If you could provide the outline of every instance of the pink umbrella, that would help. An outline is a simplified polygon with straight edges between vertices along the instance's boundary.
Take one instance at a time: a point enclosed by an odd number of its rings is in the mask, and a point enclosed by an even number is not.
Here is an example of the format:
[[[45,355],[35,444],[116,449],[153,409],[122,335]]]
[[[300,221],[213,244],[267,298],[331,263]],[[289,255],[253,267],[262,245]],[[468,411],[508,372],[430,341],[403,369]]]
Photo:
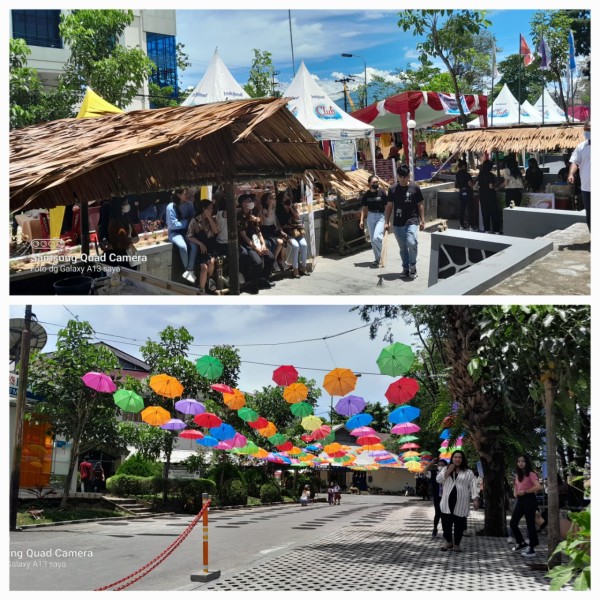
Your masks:
[[[185,429],[187,430],[184,430],[179,433],[179,437],[187,439],[200,439],[204,437],[203,433],[197,430],[189,429]]]
[[[184,414],[193,415],[201,414],[207,411],[206,410],[205,405],[200,402],[194,399],[182,399],[177,401],[174,406],[176,410]]]
[[[352,430],[350,433],[352,435],[358,437],[371,434],[376,435],[377,433],[374,429],[368,426],[362,426]]]
[[[420,448],[420,445],[413,443],[406,443],[401,446],[400,445],[400,449],[407,450],[412,449],[416,449]]]
[[[232,446],[230,445],[230,441],[220,441],[215,448],[217,450],[231,450]]]
[[[231,439],[227,441],[231,448],[239,448],[244,447],[246,446],[248,442],[247,438],[243,435],[239,433],[236,432],[235,436]]]
[[[210,385],[212,389],[218,392],[232,394],[234,390],[229,386],[225,384],[221,384],[217,383],[217,384]]]
[[[331,427],[326,425],[322,425],[322,426],[316,429],[312,432],[312,439],[316,440],[317,439],[322,439],[328,436],[331,432]]]
[[[179,419],[173,418],[168,421],[159,427],[165,430],[175,431],[181,430],[186,428],[186,423]]]
[[[418,432],[421,428],[416,424],[409,422],[398,424],[391,429],[391,433],[400,435],[404,435]]]
[[[116,391],[116,386],[109,376],[98,372],[89,372],[84,375],[81,378],[86,386],[98,392],[105,393],[112,393]]]

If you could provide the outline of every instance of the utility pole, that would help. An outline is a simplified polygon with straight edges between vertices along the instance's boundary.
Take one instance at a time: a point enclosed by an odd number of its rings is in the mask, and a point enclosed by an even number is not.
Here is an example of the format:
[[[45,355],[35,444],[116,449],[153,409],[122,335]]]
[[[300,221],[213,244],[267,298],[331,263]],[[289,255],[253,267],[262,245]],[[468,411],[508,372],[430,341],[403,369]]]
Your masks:
[[[272,77],[271,81],[272,89],[272,97],[276,97],[275,86],[275,77],[280,74],[280,71],[275,71],[273,68],[272,70]]]
[[[11,531],[18,531],[17,524],[18,501],[20,478],[20,466],[22,454],[23,436],[23,425],[26,399],[30,349],[30,337],[31,329],[32,309],[32,305],[26,305],[25,316],[25,327],[22,333],[20,352],[19,373],[18,391],[17,396],[13,450],[10,489],[10,507],[9,526]]]
[[[351,81],[354,81],[354,78],[347,76],[347,77],[339,79],[334,81],[343,84],[344,94],[344,111],[347,112],[347,98],[348,96],[347,83]]]

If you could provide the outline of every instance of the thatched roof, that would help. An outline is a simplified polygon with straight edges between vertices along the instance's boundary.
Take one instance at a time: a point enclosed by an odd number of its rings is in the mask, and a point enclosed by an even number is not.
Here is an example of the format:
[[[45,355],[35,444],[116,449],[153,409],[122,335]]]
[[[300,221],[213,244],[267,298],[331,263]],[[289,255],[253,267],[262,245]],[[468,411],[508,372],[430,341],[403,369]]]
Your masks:
[[[346,179],[342,180],[332,180],[330,183],[330,187],[341,197],[345,199],[352,199],[358,197],[359,194],[365,191],[369,188],[368,180],[372,173],[363,169],[359,169],[354,171],[345,172]],[[389,188],[389,184],[384,180],[380,179],[380,186],[384,189]]]
[[[560,126],[531,126],[479,129],[449,133],[437,139],[432,149],[432,153],[441,154],[470,151],[478,153],[495,150],[506,152],[545,152],[573,148],[583,141],[583,125],[570,125]]]
[[[83,200],[92,201],[130,194],[172,189],[180,186],[263,179],[280,179],[309,172],[318,180],[324,180],[323,170],[333,172],[335,177],[343,178],[343,172],[323,153],[315,139],[288,110],[286,99],[254,99],[199,106],[135,111],[92,119],[63,119],[10,132],[10,211],[26,208],[50,208]]]

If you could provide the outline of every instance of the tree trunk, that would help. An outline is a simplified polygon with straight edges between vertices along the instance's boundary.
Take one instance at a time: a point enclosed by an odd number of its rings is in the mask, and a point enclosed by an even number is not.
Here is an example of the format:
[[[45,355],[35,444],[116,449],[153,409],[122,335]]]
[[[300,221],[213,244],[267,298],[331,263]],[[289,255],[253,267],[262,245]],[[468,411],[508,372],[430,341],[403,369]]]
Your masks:
[[[492,460],[489,461],[481,455],[481,460],[483,471],[484,527],[478,534],[482,535],[497,536],[505,537],[506,533],[506,507],[504,489],[505,463],[503,454],[499,452],[492,456]]]
[[[559,508],[556,456],[556,427],[554,409],[556,394],[556,381],[553,376],[552,372],[546,372],[543,377],[545,397],[546,443],[546,453],[548,485],[548,569],[561,564],[560,554],[551,556],[560,541]]]
[[[163,471],[163,476],[166,481],[163,487],[163,502],[166,504],[168,500],[168,496],[169,492],[168,487],[168,481],[170,469],[171,457],[173,446],[173,438],[171,435],[168,442],[165,446],[165,463]]]
[[[68,471],[67,476],[63,490],[63,494],[60,503],[60,508],[66,508],[67,506],[71,483],[75,469],[79,454],[80,442],[80,436],[76,436],[78,438],[73,440],[73,445],[72,445]]]

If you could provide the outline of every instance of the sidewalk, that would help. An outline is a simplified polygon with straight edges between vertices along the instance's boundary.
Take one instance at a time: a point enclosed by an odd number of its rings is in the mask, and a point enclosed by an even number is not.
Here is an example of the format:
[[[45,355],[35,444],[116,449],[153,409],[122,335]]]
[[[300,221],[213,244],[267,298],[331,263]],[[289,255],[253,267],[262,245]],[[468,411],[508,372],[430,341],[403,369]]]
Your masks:
[[[230,591],[295,590],[320,591],[328,590],[349,591],[361,590],[378,591],[516,591],[549,591],[549,580],[543,577],[544,571],[529,567],[538,565],[543,569],[547,560],[546,535],[540,534],[540,545],[536,550],[537,558],[525,559],[518,553],[512,553],[506,539],[477,536],[475,532],[483,527],[483,511],[473,511],[469,518],[467,535],[462,542],[462,553],[440,551],[443,541],[440,534],[435,540],[431,538],[433,510],[432,504],[415,499],[407,505],[398,507],[398,503],[384,503],[347,526],[308,544],[296,547],[293,551],[238,572],[224,572],[219,580],[200,586],[194,589]]]

